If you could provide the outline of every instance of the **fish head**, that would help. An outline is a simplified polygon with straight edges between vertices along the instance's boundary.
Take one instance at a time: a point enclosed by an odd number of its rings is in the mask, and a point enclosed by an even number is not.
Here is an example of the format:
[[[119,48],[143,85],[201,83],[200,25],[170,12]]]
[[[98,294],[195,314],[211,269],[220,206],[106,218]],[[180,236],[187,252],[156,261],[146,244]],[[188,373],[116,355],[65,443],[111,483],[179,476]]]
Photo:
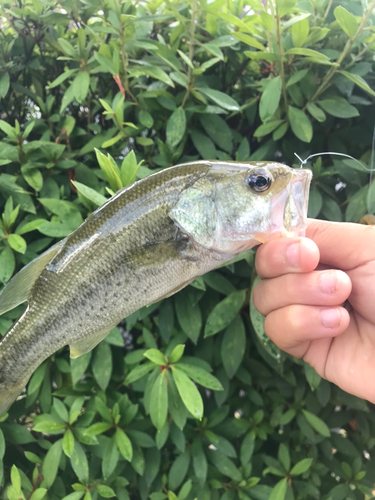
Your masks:
[[[206,175],[185,190],[176,205],[169,214],[181,230],[193,238],[196,243],[220,253],[237,254],[259,244],[281,236],[303,236],[306,227],[309,187],[313,175],[309,169],[294,169],[276,162],[210,162],[211,166]]]

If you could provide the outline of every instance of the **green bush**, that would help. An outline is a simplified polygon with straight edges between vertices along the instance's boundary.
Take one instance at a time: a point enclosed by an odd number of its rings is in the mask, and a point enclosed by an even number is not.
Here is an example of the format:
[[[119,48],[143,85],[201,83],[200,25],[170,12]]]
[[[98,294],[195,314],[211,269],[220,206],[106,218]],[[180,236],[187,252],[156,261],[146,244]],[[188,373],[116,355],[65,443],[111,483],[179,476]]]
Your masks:
[[[99,205],[121,187],[164,167],[201,158],[246,161],[277,159],[298,167],[297,157],[325,151],[348,153],[370,166],[374,120],[374,78],[375,32],[371,17],[375,2],[344,0],[252,0],[188,0],[132,2],[113,0],[21,0],[13,3],[4,1],[0,5],[0,210],[0,280],[4,285],[13,274],[54,242],[70,233]],[[369,404],[347,394],[321,378],[303,362],[281,353],[264,335],[262,318],[248,303],[255,276],[253,251],[245,258],[204,276],[175,296],[141,310],[125,319],[93,352],[71,361],[67,348],[56,353],[36,370],[25,392],[0,422],[0,481],[5,499],[80,499],[103,498],[167,500],[370,499],[375,481],[375,417]],[[370,221],[375,211],[375,183],[368,184],[368,173],[351,160],[326,155],[314,161],[309,216],[339,221]],[[171,363],[184,362],[175,381],[185,396],[183,402],[172,378],[157,377],[166,355]],[[0,333],[4,335],[23,308],[18,308],[0,317]]]

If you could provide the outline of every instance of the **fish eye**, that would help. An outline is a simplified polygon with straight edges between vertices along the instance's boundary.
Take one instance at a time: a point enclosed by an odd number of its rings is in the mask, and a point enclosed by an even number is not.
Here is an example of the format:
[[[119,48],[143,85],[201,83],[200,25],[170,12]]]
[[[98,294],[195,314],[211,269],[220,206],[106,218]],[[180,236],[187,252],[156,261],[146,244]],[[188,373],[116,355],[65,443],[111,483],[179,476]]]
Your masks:
[[[271,184],[272,180],[270,175],[266,169],[258,169],[250,174],[246,179],[246,182],[252,191],[259,193],[264,192],[268,190]]]

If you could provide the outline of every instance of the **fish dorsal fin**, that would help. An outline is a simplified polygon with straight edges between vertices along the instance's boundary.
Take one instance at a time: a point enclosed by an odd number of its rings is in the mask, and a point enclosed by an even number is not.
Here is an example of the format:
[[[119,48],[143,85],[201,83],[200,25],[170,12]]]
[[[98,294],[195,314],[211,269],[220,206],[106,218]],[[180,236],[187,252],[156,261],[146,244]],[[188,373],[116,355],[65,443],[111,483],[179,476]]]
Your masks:
[[[76,358],[91,351],[93,349],[107,336],[114,327],[113,325],[108,329],[106,329],[87,336],[80,340],[73,342],[69,344],[70,348],[70,358]]]
[[[63,241],[61,241],[36,258],[18,272],[8,283],[0,294],[0,315],[12,309],[28,300],[30,292],[34,284],[44,269],[60,249],[63,245]]]

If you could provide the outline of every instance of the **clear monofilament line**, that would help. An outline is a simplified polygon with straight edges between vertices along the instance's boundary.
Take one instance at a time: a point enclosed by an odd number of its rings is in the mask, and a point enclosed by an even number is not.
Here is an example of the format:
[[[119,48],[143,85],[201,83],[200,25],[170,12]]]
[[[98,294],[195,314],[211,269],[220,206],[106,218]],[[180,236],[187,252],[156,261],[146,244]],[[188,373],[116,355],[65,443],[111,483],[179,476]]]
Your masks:
[[[350,159],[355,161],[357,163],[365,170],[371,173],[371,175],[370,182],[372,178],[372,173],[373,173],[375,169],[366,167],[364,164],[355,158],[347,154],[336,152],[320,152],[322,153],[317,153],[310,155],[304,160],[302,160],[295,152],[294,154],[299,160],[301,163],[300,168],[302,168],[307,162],[311,158],[320,156],[325,155],[333,155],[342,156]],[[375,131],[374,129],[373,143],[371,159],[371,166],[373,163],[374,146],[375,142]]]

